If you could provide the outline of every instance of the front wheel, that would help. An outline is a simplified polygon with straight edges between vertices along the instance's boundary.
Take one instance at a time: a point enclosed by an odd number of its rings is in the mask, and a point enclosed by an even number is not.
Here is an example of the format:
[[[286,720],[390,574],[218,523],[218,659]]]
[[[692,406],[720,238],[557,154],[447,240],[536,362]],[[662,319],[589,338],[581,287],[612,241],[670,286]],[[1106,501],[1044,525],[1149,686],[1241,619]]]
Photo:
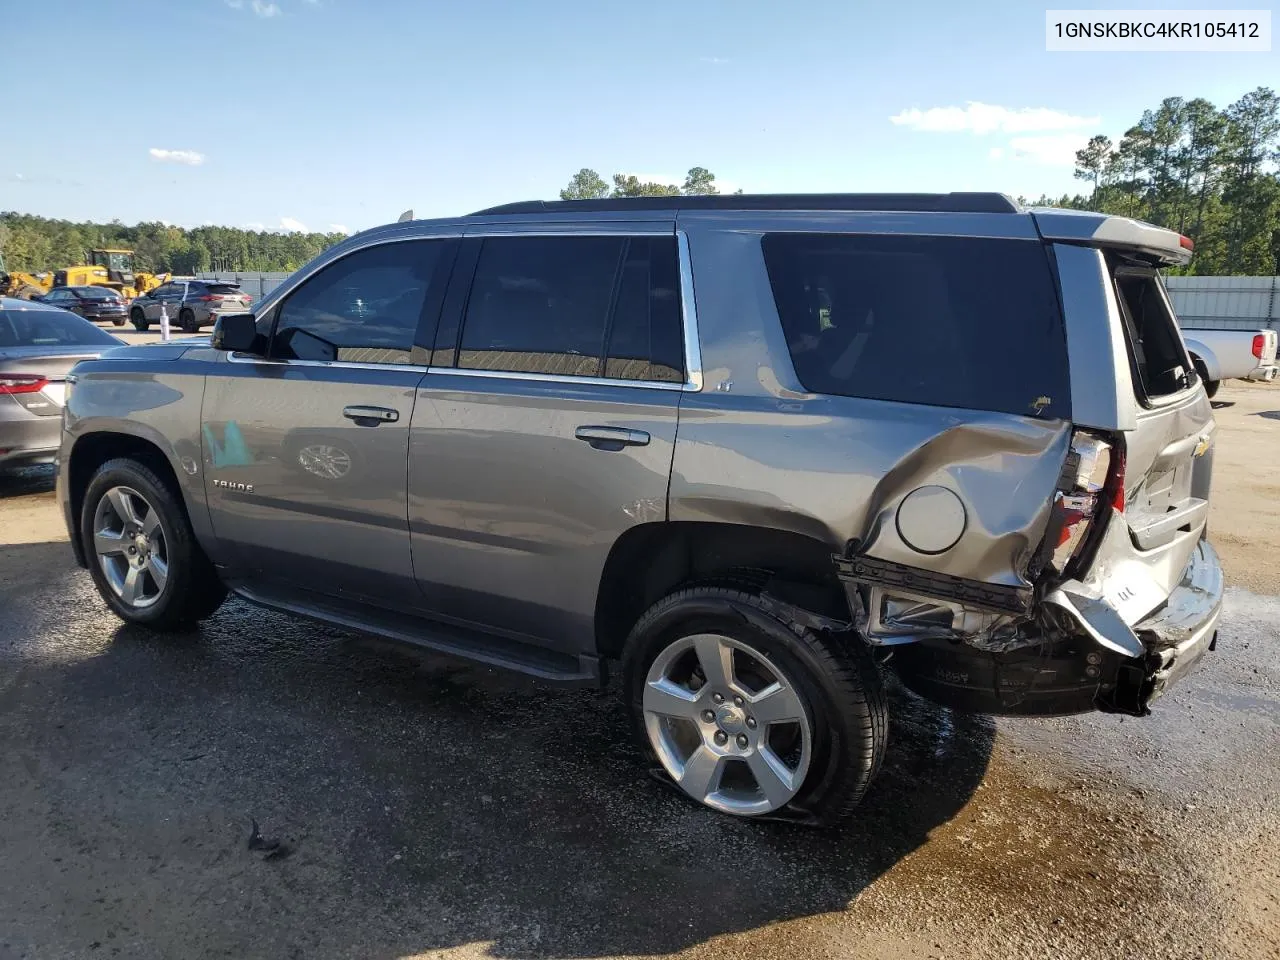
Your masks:
[[[122,620],[162,631],[180,630],[213,614],[227,595],[218,575],[196,540],[180,498],[148,465],[126,457],[107,461],[95,472],[86,491],[80,519],[80,533],[97,591]]]
[[[776,815],[828,826],[839,821],[861,800],[881,764],[887,743],[887,709],[882,682],[870,653],[856,637],[843,641],[781,619],[776,606],[753,594],[721,587],[693,587],[675,593],[654,605],[633,629],[624,653],[623,668],[629,703],[640,741],[684,793],[711,809],[740,816]]]
[[[146,332],[149,327],[149,322],[141,308],[133,308],[130,313],[130,320],[137,331],[142,332]]]
[[[121,327],[125,325],[126,321],[122,316],[117,318],[113,318],[112,322],[113,326],[117,327]]]

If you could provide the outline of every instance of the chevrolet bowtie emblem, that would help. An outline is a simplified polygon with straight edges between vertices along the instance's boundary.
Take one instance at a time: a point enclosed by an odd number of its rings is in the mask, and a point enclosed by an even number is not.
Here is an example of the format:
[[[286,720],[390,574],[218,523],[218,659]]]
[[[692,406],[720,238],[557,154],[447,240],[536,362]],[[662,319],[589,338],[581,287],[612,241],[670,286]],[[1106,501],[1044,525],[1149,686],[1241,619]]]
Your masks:
[[[1194,452],[1193,457],[1198,458],[1204,455],[1209,449],[1211,445],[1211,438],[1207,435],[1202,435],[1197,442]]]

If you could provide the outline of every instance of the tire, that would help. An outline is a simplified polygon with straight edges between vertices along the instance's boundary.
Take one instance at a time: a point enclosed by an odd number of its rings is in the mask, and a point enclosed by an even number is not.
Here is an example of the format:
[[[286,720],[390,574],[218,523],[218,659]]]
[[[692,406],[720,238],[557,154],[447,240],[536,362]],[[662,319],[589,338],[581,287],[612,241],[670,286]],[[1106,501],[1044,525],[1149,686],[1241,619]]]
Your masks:
[[[635,625],[624,648],[622,669],[628,705],[639,743],[687,795],[713,809],[741,816],[768,816],[827,826],[840,822],[861,801],[883,760],[888,738],[888,710],[882,681],[870,650],[854,637],[847,642],[784,619],[777,605],[753,593],[729,587],[699,586],[680,590],[653,605]],[[715,678],[701,685],[695,671],[684,686],[680,679],[693,663],[702,668],[705,651],[720,651],[731,648],[726,672],[733,678],[722,702]],[[761,723],[751,711],[789,717],[792,699],[801,707],[801,720]],[[772,791],[765,789],[755,770],[778,771],[777,760],[785,774],[771,779]],[[700,776],[712,763],[708,756],[720,757],[719,775]],[[779,684],[770,699],[759,695],[771,684],[769,673]],[[683,716],[689,696],[694,706]],[[675,698],[663,695],[675,685]]]
[[[113,326],[117,327],[121,327],[125,325],[126,321],[122,316],[117,318],[113,318],[112,322]]]
[[[199,333],[200,325],[196,320],[194,312],[189,309],[182,309],[179,315],[179,326],[184,332],[191,333]]]
[[[1216,380],[1211,381],[1208,376],[1207,369],[1202,361],[1198,358],[1194,358],[1193,363],[1205,390],[1206,396],[1211,400],[1217,393],[1220,386],[1220,381]]]
[[[80,536],[96,588],[113,612],[125,622],[164,632],[182,630],[214,614],[228,593],[212,564],[196,541],[179,494],[146,464],[129,458],[109,459],[96,470],[87,487],[80,519]],[[110,555],[104,560],[98,547],[110,542]],[[96,533],[118,534],[118,549],[110,536],[95,538]],[[143,541],[128,535],[142,529]],[[156,570],[162,566],[164,574],[161,579]],[[130,575],[139,564],[143,568]]]
[[[149,322],[141,308],[133,308],[130,313],[130,319],[135,329],[140,332],[146,332],[149,328]]]

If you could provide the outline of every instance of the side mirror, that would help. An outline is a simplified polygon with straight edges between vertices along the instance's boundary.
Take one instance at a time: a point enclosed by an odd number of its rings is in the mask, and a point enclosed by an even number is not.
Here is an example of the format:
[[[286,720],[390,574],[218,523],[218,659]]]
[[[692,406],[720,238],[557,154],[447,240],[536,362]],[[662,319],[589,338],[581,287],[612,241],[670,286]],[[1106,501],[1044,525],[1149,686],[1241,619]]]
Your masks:
[[[265,338],[258,333],[255,316],[251,314],[230,314],[221,316],[216,320],[211,337],[211,345],[216,349],[231,352],[238,352],[261,355],[265,353]]]

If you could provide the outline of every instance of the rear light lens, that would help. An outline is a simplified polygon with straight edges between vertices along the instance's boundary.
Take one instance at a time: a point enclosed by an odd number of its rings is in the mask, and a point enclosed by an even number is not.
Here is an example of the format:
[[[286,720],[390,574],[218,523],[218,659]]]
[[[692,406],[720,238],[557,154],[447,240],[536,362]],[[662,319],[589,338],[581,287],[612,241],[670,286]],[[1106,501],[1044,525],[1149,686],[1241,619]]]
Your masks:
[[[1265,346],[1266,337],[1262,334],[1256,334],[1252,339],[1252,352],[1255,357],[1260,360],[1262,358]]]
[[[40,392],[48,383],[47,378],[39,375],[11,374],[0,374],[0,395],[26,394]]]
[[[1059,573],[1065,572],[1072,561],[1080,557],[1095,521],[1105,523],[1108,505],[1117,512],[1124,513],[1125,501],[1123,485],[1124,463],[1123,449],[1115,443],[1085,431],[1076,431],[1073,435],[1065,475],[1064,487],[1055,494],[1049,532],[1053,546],[1051,565]]]
[[[1180,247],[1189,251],[1194,251],[1194,244],[1191,238],[1184,235],[1179,237]]]

